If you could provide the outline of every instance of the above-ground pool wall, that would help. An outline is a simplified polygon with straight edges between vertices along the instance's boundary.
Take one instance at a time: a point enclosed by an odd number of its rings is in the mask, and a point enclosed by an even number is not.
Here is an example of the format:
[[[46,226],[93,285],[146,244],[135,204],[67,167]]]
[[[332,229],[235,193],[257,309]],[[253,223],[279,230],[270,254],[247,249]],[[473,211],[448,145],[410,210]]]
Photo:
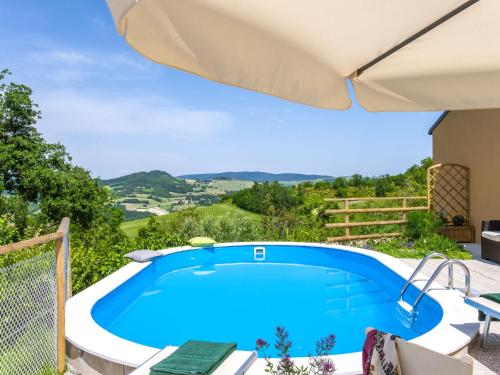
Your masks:
[[[110,361],[105,359],[88,353],[80,349],[68,342],[66,342],[66,360],[71,370],[74,370],[78,373],[84,375],[127,375],[136,369],[134,368]]]

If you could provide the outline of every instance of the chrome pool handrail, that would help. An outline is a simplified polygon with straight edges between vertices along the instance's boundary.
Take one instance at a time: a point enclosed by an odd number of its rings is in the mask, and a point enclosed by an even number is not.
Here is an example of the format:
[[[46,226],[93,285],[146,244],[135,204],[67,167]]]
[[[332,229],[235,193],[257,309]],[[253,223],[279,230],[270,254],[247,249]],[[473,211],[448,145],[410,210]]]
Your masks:
[[[462,268],[464,272],[465,276],[465,295],[469,297],[471,289],[470,284],[470,272],[467,266],[462,262],[458,260],[447,260],[440,264],[429,279],[426,284],[422,289],[420,293],[414,303],[412,308],[414,313],[415,312],[421,300],[434,281],[440,273],[446,266],[451,267],[456,264]]]
[[[414,271],[403,287],[400,292],[399,299],[402,300],[404,294],[407,289],[419,272],[427,262],[430,258],[440,258],[446,261],[450,259],[443,254],[438,252],[434,252],[425,256],[415,269]],[[448,288],[453,288],[453,267],[450,263],[448,270]]]

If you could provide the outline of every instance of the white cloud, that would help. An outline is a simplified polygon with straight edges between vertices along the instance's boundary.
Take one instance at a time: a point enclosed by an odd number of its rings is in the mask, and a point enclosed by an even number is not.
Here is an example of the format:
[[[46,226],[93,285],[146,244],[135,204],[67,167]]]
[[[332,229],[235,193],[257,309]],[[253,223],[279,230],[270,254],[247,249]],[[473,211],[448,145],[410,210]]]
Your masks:
[[[70,65],[83,64],[89,64],[93,62],[91,58],[79,52],[73,51],[55,50],[48,52],[46,58],[51,59],[57,62]]]
[[[103,79],[120,71],[123,75],[133,76],[137,73],[146,71],[147,63],[138,54],[128,53],[113,53],[106,51],[70,49],[68,48],[55,48],[42,46],[34,49],[24,55],[22,61],[28,66],[30,71],[37,72],[40,77],[48,79],[45,83],[71,84],[85,81]]]
[[[41,92],[37,99],[44,118],[40,122],[40,130],[44,133],[49,133],[53,135],[96,135],[103,134],[157,136],[174,139],[187,139],[195,137],[210,137],[231,128],[231,117],[227,112],[195,109],[191,109],[169,103],[166,99],[150,96],[137,96],[131,97],[114,93],[96,93],[80,92],[73,90]]]

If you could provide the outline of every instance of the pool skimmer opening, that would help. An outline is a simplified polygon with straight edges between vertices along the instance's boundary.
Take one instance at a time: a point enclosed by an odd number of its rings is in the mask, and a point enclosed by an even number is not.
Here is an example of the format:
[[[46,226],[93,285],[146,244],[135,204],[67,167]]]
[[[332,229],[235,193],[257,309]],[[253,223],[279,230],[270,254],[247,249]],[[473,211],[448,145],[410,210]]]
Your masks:
[[[254,260],[259,261],[264,261],[266,256],[266,252],[265,247],[255,247],[254,250]]]

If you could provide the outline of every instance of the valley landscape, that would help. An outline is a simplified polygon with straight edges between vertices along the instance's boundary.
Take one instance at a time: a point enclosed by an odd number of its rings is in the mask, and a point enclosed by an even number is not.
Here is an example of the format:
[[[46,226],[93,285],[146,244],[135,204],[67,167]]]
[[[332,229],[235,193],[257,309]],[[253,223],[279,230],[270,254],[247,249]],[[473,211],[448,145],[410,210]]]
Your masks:
[[[253,186],[255,182],[261,183],[268,182],[277,182],[284,186],[294,186],[300,183],[309,182],[313,183],[332,180],[331,176],[313,174],[283,173],[276,174],[256,171],[227,172],[217,173],[192,174],[175,177],[164,171],[154,170],[147,172],[139,172],[107,180],[99,180],[100,184],[108,188],[113,194],[115,203],[123,211],[124,221],[121,227],[127,235],[134,237],[137,233],[139,228],[145,226],[150,216],[168,216],[161,219],[168,220],[174,218],[176,213],[183,210],[196,207],[202,215],[219,217],[228,214],[238,214],[249,215],[255,218],[257,215],[238,208],[227,199],[230,194]]]

